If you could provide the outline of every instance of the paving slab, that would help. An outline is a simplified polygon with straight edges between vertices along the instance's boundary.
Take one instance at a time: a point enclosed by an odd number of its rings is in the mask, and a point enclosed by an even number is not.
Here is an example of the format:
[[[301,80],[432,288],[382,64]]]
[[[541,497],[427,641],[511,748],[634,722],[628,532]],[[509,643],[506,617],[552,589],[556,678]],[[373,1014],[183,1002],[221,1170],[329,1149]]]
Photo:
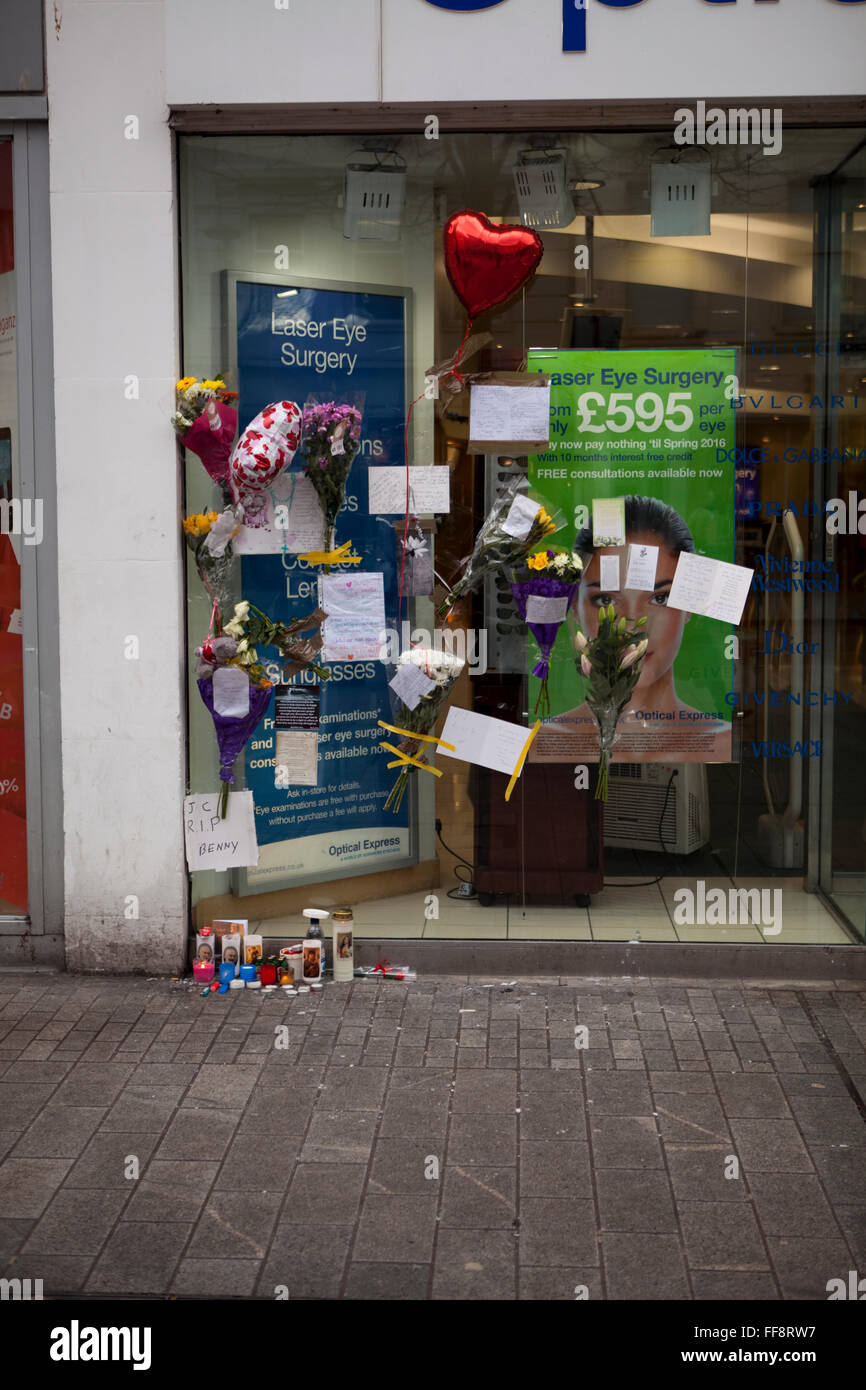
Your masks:
[[[826,1300],[828,1281],[866,1267],[866,989],[856,981],[833,983],[558,977],[504,981],[443,976],[408,982],[327,983],[321,997],[202,1000],[191,982],[118,977],[40,979],[18,972],[0,978],[0,1278],[42,1278],[48,1295],[90,1298],[493,1301]],[[575,1023],[590,1027],[590,1048],[574,1048]],[[276,1047],[281,1025],[288,1027],[288,1047]]]

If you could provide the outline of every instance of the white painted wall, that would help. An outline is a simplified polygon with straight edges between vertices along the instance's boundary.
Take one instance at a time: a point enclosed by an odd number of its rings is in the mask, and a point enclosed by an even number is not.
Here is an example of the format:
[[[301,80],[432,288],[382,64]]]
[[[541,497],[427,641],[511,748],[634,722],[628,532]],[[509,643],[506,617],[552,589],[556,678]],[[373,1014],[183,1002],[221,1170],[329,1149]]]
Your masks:
[[[88,3],[66,0],[56,5],[46,4],[58,503],[63,788],[65,808],[65,930],[69,968],[174,970],[180,965],[186,931],[186,896],[181,813],[184,784],[181,595],[177,462],[168,426],[178,349],[175,209],[170,139],[163,91],[164,63],[163,3]],[[124,659],[124,638],[131,633],[140,638],[141,660]],[[134,893],[140,900],[140,920],[124,920],[124,899]],[[124,118],[132,114],[140,119],[139,140],[124,139]],[[140,400],[124,399],[124,377],[139,377]]]
[[[166,0],[167,88],[168,102],[405,101],[594,100],[754,96],[856,95],[862,92],[862,57],[866,36],[866,5],[827,0],[780,0],[777,4],[743,0],[713,5],[704,0],[649,0],[622,11],[588,0],[586,54],[561,53],[561,0],[507,0],[486,12],[458,13],[441,10],[423,0],[286,0],[288,9],[276,9],[284,0]],[[380,73],[377,44],[381,24],[382,60]]]

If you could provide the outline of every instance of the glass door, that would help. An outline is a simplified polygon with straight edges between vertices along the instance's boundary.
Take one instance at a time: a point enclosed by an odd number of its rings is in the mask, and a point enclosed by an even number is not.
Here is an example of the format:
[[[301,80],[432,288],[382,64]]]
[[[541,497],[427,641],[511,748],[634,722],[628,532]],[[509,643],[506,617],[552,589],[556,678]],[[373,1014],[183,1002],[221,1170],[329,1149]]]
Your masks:
[[[825,398],[816,439],[815,491],[829,504],[826,518],[819,519],[828,585],[814,600],[821,617],[814,629],[822,634],[820,657],[823,759],[816,760],[815,777],[820,781],[819,822],[814,828],[819,886],[848,920],[860,940],[866,936],[866,801],[862,771],[866,754],[866,442],[863,423],[866,418],[866,144],[861,143],[851,156],[816,187],[818,214],[818,322],[826,325],[825,355],[817,360],[816,393]]]

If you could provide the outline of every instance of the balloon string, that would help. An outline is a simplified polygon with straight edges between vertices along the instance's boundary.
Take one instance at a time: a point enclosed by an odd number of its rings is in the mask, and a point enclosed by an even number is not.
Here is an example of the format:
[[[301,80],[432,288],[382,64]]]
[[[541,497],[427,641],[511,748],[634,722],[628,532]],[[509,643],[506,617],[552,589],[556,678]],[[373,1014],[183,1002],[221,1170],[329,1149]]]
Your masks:
[[[472,317],[468,317],[467,326],[456,356],[454,367],[444,376],[454,375],[460,383],[462,388],[465,384],[465,380],[461,373],[456,370],[461,360],[473,323]]]
[[[404,433],[404,453],[406,473],[406,509],[403,538],[397,620],[400,621],[402,610],[404,583],[406,549],[410,516],[410,481],[409,458],[409,433],[413,408],[426,395],[425,391],[411,402],[408,409]]]
[[[404,434],[404,454],[406,470],[406,507],[403,538],[398,605],[398,622],[401,617],[404,585],[406,548],[410,515],[409,433],[412,413],[415,405],[426,396],[426,391],[411,402],[408,409]],[[474,320],[469,316],[466,329],[455,359],[454,367],[440,377],[440,382],[453,374],[460,383],[462,388],[465,384],[465,379],[457,369],[462,357]]]
[[[216,598],[205,581],[204,581],[209,592],[211,592],[213,599],[213,603],[208,633],[209,638],[214,635],[214,625],[216,622],[216,630],[217,634],[221,634],[221,626],[218,605]]]

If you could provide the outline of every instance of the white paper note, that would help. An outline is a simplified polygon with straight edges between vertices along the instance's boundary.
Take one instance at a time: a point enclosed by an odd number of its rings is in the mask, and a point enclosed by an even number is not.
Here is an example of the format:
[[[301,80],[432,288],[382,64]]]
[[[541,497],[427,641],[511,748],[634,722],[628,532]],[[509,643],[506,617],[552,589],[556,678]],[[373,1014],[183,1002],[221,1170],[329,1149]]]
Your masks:
[[[619,556],[615,555],[600,555],[600,591],[604,593],[619,591],[620,587],[620,579]]]
[[[208,869],[222,870],[234,867],[257,867],[259,855],[256,838],[253,796],[252,791],[244,790],[229,793],[226,819],[219,818],[220,792],[189,795],[184,800],[185,843],[188,866],[192,872]]]
[[[553,623],[563,621],[567,613],[569,601],[568,596],[551,596],[531,595],[527,598],[526,609],[526,622],[531,623]]]
[[[450,512],[450,468],[441,465],[409,467],[409,514],[444,513]],[[399,467],[370,467],[368,471],[369,489],[369,511],[371,515],[406,515],[406,469]]]
[[[456,747],[453,753],[440,745],[436,754],[476,764],[511,776],[529,737],[530,728],[463,709],[451,707],[440,738]]]
[[[23,635],[22,610],[18,609],[14,609],[11,615],[7,629],[8,633],[16,635]]]
[[[529,535],[533,522],[541,508],[541,504],[529,498],[526,494],[520,493],[515,498],[503,523],[502,529],[509,535],[517,539],[524,539]]]
[[[264,494],[266,503],[263,515],[265,525],[258,527],[243,525],[232,543],[234,551],[239,554],[281,554],[284,548],[288,553],[301,553],[323,547],[324,521],[320,502],[312,484],[303,473],[287,469],[278,475],[268,493]]]
[[[625,498],[592,499],[593,532],[593,546],[621,546],[625,544]]]
[[[249,678],[243,670],[237,667],[227,666],[216,668],[212,675],[214,712],[225,717],[243,718],[249,714],[250,704],[250,685]]]
[[[524,442],[548,441],[550,426],[550,386],[478,385],[470,387],[470,439],[479,441]]]
[[[435,683],[416,665],[412,661],[399,664],[395,675],[389,683],[390,688],[395,691],[398,697],[408,709],[413,710],[417,707],[422,697],[430,693],[435,687]]]
[[[668,597],[667,606],[717,619],[735,625],[739,624],[754,574],[754,570],[722,561],[689,553],[681,553]]]
[[[628,550],[628,556],[625,589],[654,592],[659,546],[630,544]]]
[[[379,659],[382,642],[382,634],[386,629],[384,599],[383,575],[380,571],[348,575],[322,575],[319,580],[319,605],[329,614],[322,627],[324,643],[321,659],[326,662]]]
[[[299,785],[316,786],[318,781],[318,732],[314,730],[294,730],[285,732],[275,732],[275,787],[279,788]]]

